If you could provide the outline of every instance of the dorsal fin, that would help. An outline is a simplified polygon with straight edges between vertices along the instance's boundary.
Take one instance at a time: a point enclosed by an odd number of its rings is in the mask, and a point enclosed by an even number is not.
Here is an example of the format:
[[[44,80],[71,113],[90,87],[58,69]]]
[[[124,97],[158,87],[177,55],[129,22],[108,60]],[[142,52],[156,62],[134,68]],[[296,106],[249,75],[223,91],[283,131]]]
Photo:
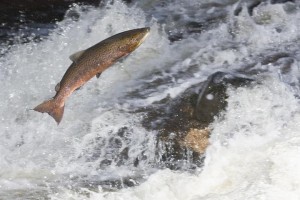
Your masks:
[[[69,56],[70,60],[73,60],[71,61],[76,62],[82,55],[86,50],[82,50],[82,51],[77,52]]]

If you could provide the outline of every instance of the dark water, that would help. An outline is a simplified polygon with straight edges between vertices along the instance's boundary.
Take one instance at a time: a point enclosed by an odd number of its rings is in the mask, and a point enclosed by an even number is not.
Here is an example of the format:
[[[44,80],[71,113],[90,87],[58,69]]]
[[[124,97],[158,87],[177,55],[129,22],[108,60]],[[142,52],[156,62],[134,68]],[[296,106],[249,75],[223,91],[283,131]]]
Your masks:
[[[0,19],[0,40],[4,43],[8,43],[10,44],[18,42],[27,42],[31,40],[35,40],[39,41],[46,36],[48,36],[51,30],[57,28],[56,22],[62,20],[66,14],[66,12],[68,9],[76,4],[79,5],[84,5],[99,6],[100,1],[78,0],[69,1],[51,0],[46,0],[42,2],[26,0],[25,1],[13,0],[4,0],[0,2],[0,10],[1,14]],[[76,13],[73,17],[73,19],[76,19]]]

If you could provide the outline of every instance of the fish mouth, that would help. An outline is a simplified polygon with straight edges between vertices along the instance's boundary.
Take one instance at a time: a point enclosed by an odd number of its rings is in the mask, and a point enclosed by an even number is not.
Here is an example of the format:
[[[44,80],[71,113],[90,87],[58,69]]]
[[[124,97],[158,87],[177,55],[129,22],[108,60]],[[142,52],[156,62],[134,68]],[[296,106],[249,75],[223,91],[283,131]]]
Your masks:
[[[150,31],[150,27],[146,27],[144,28],[147,33],[151,32]]]

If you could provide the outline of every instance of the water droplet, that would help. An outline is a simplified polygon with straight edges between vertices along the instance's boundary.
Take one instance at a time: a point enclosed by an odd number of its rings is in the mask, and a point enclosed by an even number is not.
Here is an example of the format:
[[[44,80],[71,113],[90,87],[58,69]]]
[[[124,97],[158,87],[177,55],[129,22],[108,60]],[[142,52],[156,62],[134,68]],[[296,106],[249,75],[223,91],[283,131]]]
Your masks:
[[[211,100],[215,99],[214,98],[214,95],[212,94],[207,94],[206,97],[206,99]]]

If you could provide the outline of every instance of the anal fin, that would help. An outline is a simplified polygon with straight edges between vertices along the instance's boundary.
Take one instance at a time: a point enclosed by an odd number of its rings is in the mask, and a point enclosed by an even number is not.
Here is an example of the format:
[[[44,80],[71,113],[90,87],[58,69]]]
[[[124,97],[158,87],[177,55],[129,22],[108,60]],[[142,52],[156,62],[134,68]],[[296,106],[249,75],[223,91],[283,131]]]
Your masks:
[[[102,72],[98,73],[97,72],[96,77],[99,78]]]

